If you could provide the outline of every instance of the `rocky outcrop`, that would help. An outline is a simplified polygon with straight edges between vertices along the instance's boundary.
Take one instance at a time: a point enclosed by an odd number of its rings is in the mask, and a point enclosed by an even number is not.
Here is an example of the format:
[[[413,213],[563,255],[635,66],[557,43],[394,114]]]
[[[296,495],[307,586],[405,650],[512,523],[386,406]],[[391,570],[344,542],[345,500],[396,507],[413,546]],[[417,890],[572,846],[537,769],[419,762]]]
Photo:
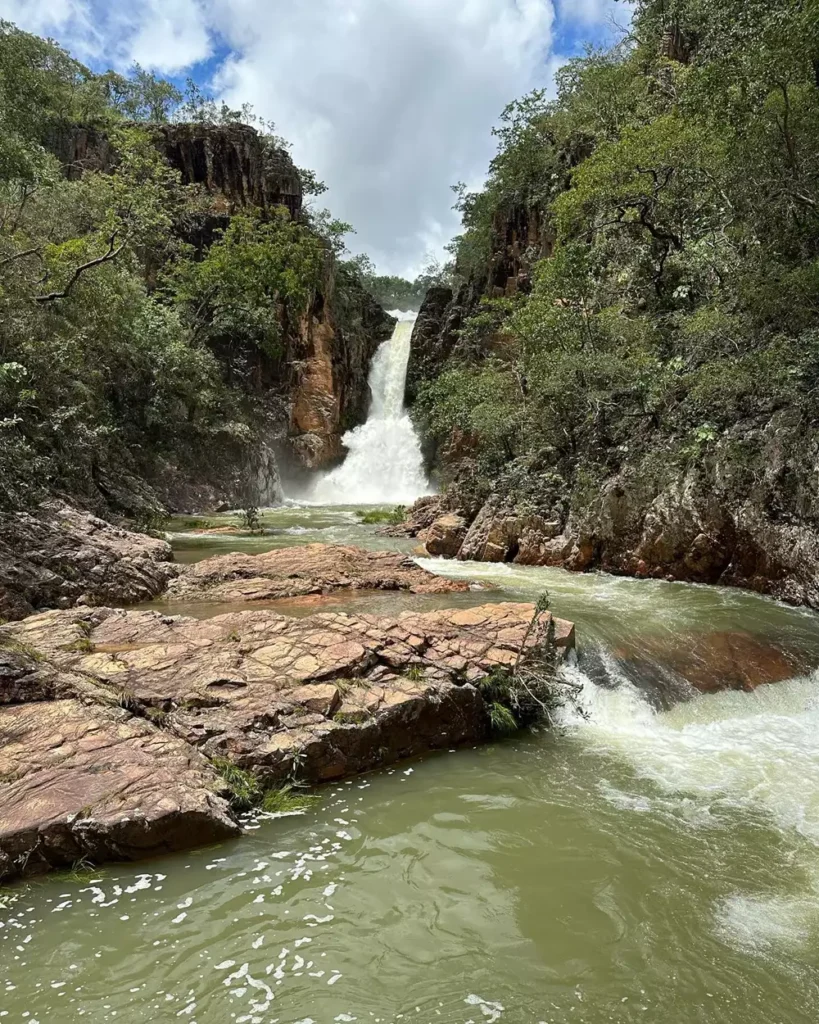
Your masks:
[[[253,774],[267,788],[294,776],[307,783],[336,779],[431,750],[484,740],[489,735],[489,713],[476,684],[495,668],[514,665],[522,648],[525,657],[558,656],[574,644],[573,626],[544,616],[532,630],[532,605],[500,605],[384,618],[327,614],[296,620],[265,611],[239,613],[201,621],[145,611],[49,611],[2,630],[0,641],[20,681],[13,699],[0,707],[0,879],[87,859],[128,859],[214,841],[237,832],[213,761],[223,758]]]
[[[216,199],[212,213],[226,215],[250,206],[269,214],[276,206],[285,206],[295,219],[300,215],[303,201],[303,188],[299,172],[287,151],[270,143],[252,127],[241,123],[220,124],[198,123],[140,123],[136,125],[149,133],[157,148],[181,177],[183,184],[199,185]],[[62,164],[67,177],[75,179],[88,172],[111,172],[118,162],[116,150],[104,132],[83,125],[65,124],[53,129],[45,144]]]
[[[235,469],[214,471],[205,465],[199,473],[181,473],[173,466],[159,464],[152,482],[160,499],[176,511],[200,510],[224,503],[261,505],[280,495],[277,466],[270,464],[274,446],[290,478],[333,466],[344,457],[343,434],[366,420],[369,401],[368,377],[371,361],[379,345],[391,335],[395,322],[365,290],[352,270],[339,265],[328,252],[322,280],[306,310],[282,310],[282,351],[275,359],[257,350],[247,353],[246,375],[266,416],[259,450],[223,460]],[[253,208],[268,216],[278,207],[286,207],[294,220],[302,216],[303,187],[299,173],[287,151],[272,144],[250,126],[239,124],[178,123],[141,125],[185,184],[200,186],[207,199],[201,212],[177,226],[177,230],[202,256],[237,212]],[[109,172],[117,165],[117,153],[104,133],[78,125],[63,125],[47,142],[72,179],[86,172]],[[236,353],[215,348],[217,356],[228,362]]]
[[[302,211],[303,189],[299,172],[287,151],[270,143],[251,126],[238,123],[222,125],[191,123],[153,124],[148,127],[160,151],[172,167],[180,172],[183,183],[200,185],[228,202],[227,213],[253,206],[267,214],[278,206],[285,206],[295,220]]]
[[[452,288],[437,286],[429,289],[422,303],[413,329],[406,381],[406,400],[409,405],[415,402],[421,383],[435,379],[440,369],[451,355],[457,340],[457,331],[461,325],[460,305],[455,303]]]
[[[717,457],[709,472],[691,470],[656,492],[636,471],[615,475],[604,481],[596,498],[588,505],[571,508],[546,498],[538,505],[536,479],[531,482],[532,497],[521,503],[499,494],[492,495],[473,519],[455,556],[459,559],[561,567],[575,571],[595,569],[626,575],[742,587],[795,604],[819,608],[819,531],[813,525],[812,507],[818,507],[819,497],[803,494],[804,517],[770,515],[770,503],[754,493],[738,497],[731,489],[728,473]],[[773,451],[767,464],[774,474],[776,463]],[[412,529],[415,513],[410,509],[407,528]],[[455,549],[456,535],[448,538],[449,550]]]
[[[170,546],[161,540],[121,529],[102,519],[55,501],[47,503],[31,513],[0,514],[0,618],[17,619],[43,608],[106,603],[128,604],[148,600],[161,593],[175,573]]]
[[[313,544],[275,550],[256,555],[235,552],[208,559],[180,569],[178,576],[171,582],[166,596],[169,601],[253,602],[331,593],[340,590],[399,590],[419,594],[448,593],[469,590],[468,583],[443,579],[419,567],[410,557],[394,552],[375,552],[357,548],[332,545]]]
[[[187,743],[120,709],[92,706],[72,699],[0,707],[0,879],[36,873],[82,861],[130,860],[204,845],[238,834],[239,830],[220,791],[224,785],[208,761]]]
[[[291,378],[287,386],[287,400],[290,412],[287,435],[296,466],[312,470],[327,468],[342,460],[345,453],[341,440],[346,431],[366,420],[370,397],[368,384],[370,365],[379,345],[391,336],[396,322],[355,282],[346,280],[344,297],[339,295],[335,276],[328,275],[321,295],[310,312],[301,319],[297,335],[289,340],[287,357]]]

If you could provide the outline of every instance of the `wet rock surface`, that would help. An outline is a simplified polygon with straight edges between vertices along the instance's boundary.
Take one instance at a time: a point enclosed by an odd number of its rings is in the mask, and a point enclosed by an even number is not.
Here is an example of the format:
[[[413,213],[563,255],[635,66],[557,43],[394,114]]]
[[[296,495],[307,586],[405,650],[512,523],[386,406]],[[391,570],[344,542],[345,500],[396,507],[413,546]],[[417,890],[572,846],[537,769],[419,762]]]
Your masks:
[[[148,600],[160,594],[178,569],[172,563],[172,550],[166,542],[119,528],[106,521],[58,502],[48,502],[32,513],[11,513],[0,516],[0,618],[18,619],[42,608],[105,603],[130,604]]]
[[[208,559],[182,569],[168,587],[168,601],[263,601],[334,592],[340,590],[400,590],[418,594],[448,593],[469,590],[469,584],[440,578],[416,565],[411,558],[395,552],[375,552],[348,546],[313,544],[253,555],[233,553]]]
[[[431,750],[484,741],[489,733],[488,710],[476,684],[495,667],[514,665],[519,651],[562,654],[575,643],[572,624],[544,616],[532,631],[532,605],[503,604],[423,613],[409,612],[395,618],[329,613],[294,620],[269,611],[239,612],[202,621],[147,611],[54,609],[3,629],[0,680],[10,697],[0,708],[0,878],[87,859],[125,859],[214,841],[236,832],[212,759],[223,758],[254,774],[265,787],[293,779],[309,783],[341,778]]]

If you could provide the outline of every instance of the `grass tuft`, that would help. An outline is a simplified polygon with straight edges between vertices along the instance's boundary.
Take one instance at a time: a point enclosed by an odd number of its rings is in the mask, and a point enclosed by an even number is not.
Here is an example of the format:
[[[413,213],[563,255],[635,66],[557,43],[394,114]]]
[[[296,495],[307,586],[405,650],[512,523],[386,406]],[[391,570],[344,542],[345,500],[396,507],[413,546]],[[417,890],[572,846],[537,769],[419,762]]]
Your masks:
[[[490,705],[489,712],[490,722],[493,733],[502,736],[506,736],[511,735],[517,732],[519,728],[518,723],[509,708],[499,703],[495,702]]]
[[[266,813],[277,814],[293,813],[306,810],[315,805],[321,798],[317,795],[302,792],[288,784],[279,788],[270,789],[263,794],[259,808]]]
[[[235,811],[246,811],[258,806],[263,797],[263,792],[255,776],[250,772],[240,768],[227,758],[219,757],[213,757],[212,762],[224,781],[228,792],[228,799],[231,806]]]
[[[397,525],[403,522],[406,516],[406,508],[403,506],[398,506],[391,510],[373,510],[366,512],[358,512],[357,515],[361,523],[365,525],[387,524],[392,525]]]

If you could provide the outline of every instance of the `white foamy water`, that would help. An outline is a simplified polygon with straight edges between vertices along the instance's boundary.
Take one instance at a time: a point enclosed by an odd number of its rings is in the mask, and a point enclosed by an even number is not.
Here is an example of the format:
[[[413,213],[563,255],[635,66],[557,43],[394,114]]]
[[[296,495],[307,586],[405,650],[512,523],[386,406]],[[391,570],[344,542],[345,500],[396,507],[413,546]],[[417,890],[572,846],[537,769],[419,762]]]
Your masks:
[[[411,420],[404,407],[404,396],[412,333],[416,315],[412,313],[401,313],[392,338],[380,346],[373,360],[369,379],[372,401],[367,422],[346,434],[342,440],[349,453],[343,464],[317,482],[310,497],[311,501],[329,504],[408,504],[431,490],[424,468],[420,443]]]
[[[819,849],[819,673],[777,684],[761,686],[752,693],[733,691],[698,696],[665,712],[655,712],[612,662],[607,668],[614,688],[597,686],[575,667],[563,670],[583,687],[581,701],[589,718],[568,711],[564,724],[583,735],[585,742],[624,758],[639,777],[650,780],[661,804],[690,808],[692,803],[705,815],[714,805],[764,813],[782,829],[796,831]],[[627,800],[628,794],[612,791],[609,798]],[[648,808],[653,799],[644,797]]]
[[[738,890],[726,895],[713,907],[715,932],[731,945],[759,954],[803,946],[819,937],[819,672],[773,685],[763,685],[752,693],[730,691],[697,697],[666,712],[655,712],[612,662],[606,666],[613,688],[600,687],[574,666],[563,669],[570,681],[582,686],[581,702],[587,718],[573,710],[564,712],[563,725],[592,747],[624,760],[639,779],[647,780],[651,786],[599,783],[602,796],[620,810],[674,817],[690,828],[725,828],[725,816],[733,811],[766,819],[784,835],[800,835],[807,844],[792,857],[804,880],[799,892],[758,894]]]

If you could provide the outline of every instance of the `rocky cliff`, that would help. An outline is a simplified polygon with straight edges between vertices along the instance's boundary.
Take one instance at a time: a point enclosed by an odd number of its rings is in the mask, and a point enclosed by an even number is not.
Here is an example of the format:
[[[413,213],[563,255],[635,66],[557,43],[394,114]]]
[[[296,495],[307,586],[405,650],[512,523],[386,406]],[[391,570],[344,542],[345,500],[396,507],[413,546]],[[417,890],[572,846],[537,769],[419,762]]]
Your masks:
[[[179,171],[183,183],[199,185],[221,200],[220,209],[226,213],[252,206],[265,212],[271,211],[277,206],[286,206],[292,217],[297,218],[302,211],[303,189],[299,173],[287,151],[268,142],[251,126],[238,123],[222,125],[193,123],[144,124],[138,126],[149,132],[159,150],[175,170]],[[47,146],[61,162],[68,177],[75,179],[88,172],[108,172],[116,165],[117,152],[104,132],[82,125],[66,124],[52,131]]]
[[[663,457],[662,438],[656,439],[648,422],[630,447],[615,451],[599,436],[595,451],[577,449],[570,465],[554,466],[547,450],[510,466],[496,479],[474,487],[473,441],[453,436],[445,447],[423,438],[428,458],[447,484],[447,494],[434,527],[424,500],[410,516],[410,532],[427,531],[429,553],[463,559],[554,566],[580,571],[599,569],[619,574],[743,587],[793,603],[819,608],[819,437],[796,410],[783,408],[739,420],[702,455],[686,464]],[[446,365],[479,361],[492,351],[471,349],[459,332],[483,298],[507,297],[529,289],[533,261],[550,255],[553,242],[547,221],[536,211],[519,208],[494,218],[491,258],[485,269],[456,291],[439,287],[429,291],[415,327],[407,396],[411,405],[424,381],[434,380]]]
[[[174,510],[194,511],[226,504],[269,504],[281,494],[278,460],[290,478],[332,466],[343,457],[342,435],[366,419],[369,399],[368,378],[371,360],[379,344],[390,336],[394,322],[329,251],[322,280],[304,311],[282,309],[282,349],[275,358],[258,351],[247,353],[247,384],[263,411],[264,426],[259,450],[234,459],[232,471],[213,474],[204,466],[200,478],[192,479],[171,465],[160,466],[152,483],[161,500]],[[200,186],[209,200],[201,211],[178,226],[179,233],[202,255],[230,222],[231,215],[253,207],[265,216],[284,206],[295,221],[303,218],[303,189],[300,174],[287,151],[272,144],[249,125],[182,123],[142,125],[185,184]],[[116,166],[117,152],[104,133],[81,125],[63,125],[47,142],[72,179],[86,173],[108,173]]]

